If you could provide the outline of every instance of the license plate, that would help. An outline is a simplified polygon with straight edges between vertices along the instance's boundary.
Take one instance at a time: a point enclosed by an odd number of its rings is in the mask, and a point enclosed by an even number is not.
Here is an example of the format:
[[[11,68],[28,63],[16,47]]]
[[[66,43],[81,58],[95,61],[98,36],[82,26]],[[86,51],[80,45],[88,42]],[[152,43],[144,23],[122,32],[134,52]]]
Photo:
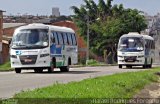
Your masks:
[[[133,62],[133,60],[127,60],[127,62]]]
[[[23,61],[28,62],[32,62],[32,59],[26,59]]]

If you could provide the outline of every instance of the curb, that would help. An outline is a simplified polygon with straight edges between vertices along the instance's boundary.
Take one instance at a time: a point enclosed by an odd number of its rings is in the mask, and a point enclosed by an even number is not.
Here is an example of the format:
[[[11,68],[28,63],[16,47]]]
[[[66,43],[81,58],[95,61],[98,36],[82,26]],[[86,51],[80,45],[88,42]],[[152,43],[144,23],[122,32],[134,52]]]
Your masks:
[[[0,68],[0,72],[9,72],[14,71],[14,69],[2,70],[4,69],[1,70]]]
[[[86,65],[88,66],[84,65],[76,65],[70,66],[70,68],[74,68],[87,67],[101,67],[114,66],[119,66],[116,64],[109,64],[107,65]]]
[[[83,65],[73,65],[69,67],[71,68],[75,68],[88,67],[102,67],[115,66],[119,66],[116,64],[111,65],[113,64],[107,64],[109,65],[94,65],[96,66],[92,65],[87,65],[89,66]],[[0,72],[9,72],[14,71],[14,69],[11,69],[7,70],[0,70]]]

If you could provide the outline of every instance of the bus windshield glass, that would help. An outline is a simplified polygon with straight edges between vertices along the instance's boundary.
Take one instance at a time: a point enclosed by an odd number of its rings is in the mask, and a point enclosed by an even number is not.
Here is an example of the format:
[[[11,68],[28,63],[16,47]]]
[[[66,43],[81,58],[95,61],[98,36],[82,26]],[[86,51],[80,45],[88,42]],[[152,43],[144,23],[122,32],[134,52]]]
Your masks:
[[[49,42],[48,34],[48,30],[46,29],[24,29],[26,30],[21,30],[14,35],[13,37],[12,44],[11,43],[12,48],[34,48],[32,49],[37,48],[44,48],[48,46]]]
[[[144,43],[142,38],[138,37],[125,37],[121,38],[118,48],[119,51],[126,52],[139,52],[144,50],[144,44],[142,43]]]

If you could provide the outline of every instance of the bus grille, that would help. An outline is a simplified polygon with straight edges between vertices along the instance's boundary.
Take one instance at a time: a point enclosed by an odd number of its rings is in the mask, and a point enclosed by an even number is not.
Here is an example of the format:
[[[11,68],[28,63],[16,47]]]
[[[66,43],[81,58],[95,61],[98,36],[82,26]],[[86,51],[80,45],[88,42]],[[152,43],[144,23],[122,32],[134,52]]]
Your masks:
[[[20,62],[21,60],[22,65],[31,65],[35,64],[37,59],[37,55],[25,55],[21,56],[19,56],[20,58]]]
[[[125,61],[126,62],[135,62],[137,60],[137,56],[126,56],[124,57]]]

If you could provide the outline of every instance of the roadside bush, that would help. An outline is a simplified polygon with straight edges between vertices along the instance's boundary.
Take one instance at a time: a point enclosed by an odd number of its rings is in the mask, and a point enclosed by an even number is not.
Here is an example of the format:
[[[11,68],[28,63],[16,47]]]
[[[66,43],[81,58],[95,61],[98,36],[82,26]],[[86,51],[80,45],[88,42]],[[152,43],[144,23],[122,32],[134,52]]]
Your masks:
[[[88,60],[87,63],[89,65],[98,65],[100,63],[98,61],[91,59],[92,60]]]
[[[78,58],[78,63],[84,65],[86,65],[86,58]]]

